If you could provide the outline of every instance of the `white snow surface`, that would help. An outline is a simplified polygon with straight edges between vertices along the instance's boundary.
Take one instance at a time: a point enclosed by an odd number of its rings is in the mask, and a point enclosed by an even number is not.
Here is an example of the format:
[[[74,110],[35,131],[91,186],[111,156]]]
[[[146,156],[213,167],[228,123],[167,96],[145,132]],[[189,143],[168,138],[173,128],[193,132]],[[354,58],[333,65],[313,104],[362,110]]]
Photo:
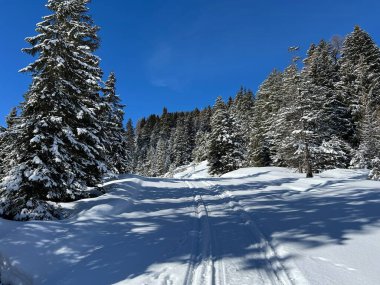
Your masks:
[[[175,173],[173,178],[150,178],[128,175],[107,183],[108,193],[100,197],[61,205],[71,214],[66,220],[42,222],[16,222],[0,220],[0,275],[2,284],[129,284],[134,285],[203,284],[242,285],[281,284],[315,284],[320,285],[339,284],[380,285],[380,182],[368,181],[363,178],[367,172],[352,170],[330,170],[311,179],[283,168],[244,168],[213,179],[207,175],[207,162],[197,165],[190,165]]]

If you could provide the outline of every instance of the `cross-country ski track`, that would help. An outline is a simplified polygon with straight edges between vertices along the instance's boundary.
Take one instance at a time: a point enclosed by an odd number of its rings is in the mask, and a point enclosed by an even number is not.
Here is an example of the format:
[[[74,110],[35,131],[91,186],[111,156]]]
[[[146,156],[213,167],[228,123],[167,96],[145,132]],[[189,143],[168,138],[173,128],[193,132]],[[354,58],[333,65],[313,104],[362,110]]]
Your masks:
[[[366,171],[342,170],[329,171],[310,179],[286,169],[278,168],[249,168],[236,171],[217,178],[208,176],[206,163],[182,168],[170,178],[148,178],[128,174],[105,184],[106,194],[96,198],[60,204],[69,217],[60,221],[50,221],[16,222],[0,220],[0,277],[3,285],[24,284],[93,284],[164,285],[305,285],[361,284],[374,285],[379,284],[380,274],[376,269],[380,261],[380,247],[378,243],[380,236],[380,183],[365,180]]]

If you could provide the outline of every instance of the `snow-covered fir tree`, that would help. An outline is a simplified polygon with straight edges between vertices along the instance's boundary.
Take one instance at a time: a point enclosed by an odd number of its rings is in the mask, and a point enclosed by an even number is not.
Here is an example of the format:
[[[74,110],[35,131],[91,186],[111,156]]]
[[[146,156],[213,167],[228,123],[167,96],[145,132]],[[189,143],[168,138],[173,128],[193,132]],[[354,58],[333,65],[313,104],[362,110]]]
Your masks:
[[[174,137],[172,153],[173,160],[172,161],[172,168],[175,168],[179,166],[185,165],[191,162],[191,156],[193,148],[193,144],[194,136],[192,135],[191,116],[185,116],[177,122],[176,131],[175,129]]]
[[[120,97],[116,93],[116,77],[114,73],[111,73],[108,78],[103,89],[104,97],[102,97],[102,104],[101,104],[103,120],[104,130],[103,132],[106,139],[106,161],[109,168],[115,173],[125,173],[130,171],[130,166],[132,158],[128,152],[125,130],[123,126],[124,114],[123,107]]]
[[[196,128],[197,130],[195,138],[194,147],[192,154],[192,157],[194,161],[199,162],[206,160],[207,160],[208,150],[209,136],[211,129],[210,121],[212,115],[212,111],[210,107],[204,109],[199,113],[198,120],[198,125]]]
[[[218,97],[214,106],[211,121],[211,129],[209,147],[208,157],[209,173],[213,175],[220,175],[239,168],[243,165],[244,155],[242,148],[243,140],[234,120],[230,115],[224,102],[221,97]]]
[[[143,118],[137,123],[136,130],[136,167],[135,172],[142,175],[148,175],[150,169],[151,163],[150,163],[148,155],[151,156],[150,152],[152,152],[151,147],[151,141],[152,133],[156,124],[157,124],[159,119],[157,115],[150,115],[147,119]]]
[[[369,94],[371,94],[371,101],[379,103],[380,93],[380,52],[378,47],[368,33],[356,25],[353,32],[347,36],[343,44],[342,55],[339,61],[340,69],[339,68],[340,79],[337,83],[337,88],[342,97],[350,108],[352,119],[354,123],[354,131],[350,141],[353,147],[357,148],[361,142],[361,129]],[[353,166],[359,162],[353,161]]]
[[[274,70],[262,84],[259,89],[256,95],[256,99],[254,103],[252,120],[250,129],[253,131],[249,132],[251,134],[249,150],[249,157],[250,165],[257,166],[267,166],[271,164],[273,156],[275,156],[276,152],[274,146],[274,134],[271,130],[271,125],[274,124],[274,117],[281,105],[282,84],[283,76],[281,72]]]
[[[248,153],[249,144],[250,140],[250,134],[252,133],[251,126],[252,126],[251,121],[253,114],[253,104],[254,104],[252,91],[244,89],[245,88],[241,87],[234,99],[230,108],[230,114],[234,119],[239,132],[243,140],[242,147],[242,151],[244,154],[244,158],[243,163],[246,167],[249,164]]]
[[[337,70],[336,62],[331,53],[331,49],[329,44],[322,40],[314,49],[306,60],[305,68],[302,73],[303,85],[306,89],[311,100],[310,103],[316,105],[311,107],[313,108],[316,120],[313,126],[318,137],[313,143],[314,147],[312,150],[313,162],[313,167],[319,171],[324,169],[335,168],[339,167],[343,168],[347,167],[350,159],[350,149],[345,140],[350,138],[353,134],[353,126],[349,112],[349,108],[339,94],[335,89],[335,85],[339,78]]]
[[[101,137],[102,123],[98,118],[100,110],[100,98],[99,94],[102,71],[99,66],[99,58],[92,53],[99,47],[99,39],[97,35],[99,28],[93,24],[91,17],[87,13],[89,0],[75,0],[70,1],[48,0],[47,8],[53,13],[43,18],[42,22],[37,24],[38,35],[27,39],[31,46],[23,51],[39,58],[21,71],[31,73],[34,78],[21,106],[21,112],[10,130],[18,136],[13,146],[14,151],[7,155],[6,160],[10,162],[9,168],[2,179],[0,197],[0,212],[3,217],[20,220],[33,219],[50,219],[59,215],[54,209],[50,201],[69,201],[84,196],[83,190],[88,186],[98,185],[107,169],[104,159],[105,148]]]
[[[16,122],[17,118],[17,108],[13,108],[9,114],[6,118],[7,128],[0,127],[0,179],[4,178],[4,174],[9,170],[12,161],[5,158],[11,158],[10,154],[14,151],[13,145],[17,139],[17,134],[13,131],[13,127]]]
[[[129,119],[126,125],[125,137],[125,141],[126,155],[127,159],[126,172],[131,173],[133,173],[135,168],[135,159],[136,161],[135,154],[135,130],[133,124],[132,119]]]
[[[287,67],[283,73],[282,88],[282,97],[281,106],[276,114],[271,115],[275,117],[271,126],[271,132],[273,135],[273,143],[276,150],[275,155],[272,156],[273,164],[277,166],[285,166],[293,168],[300,169],[302,164],[303,158],[297,151],[299,144],[298,137],[293,134],[293,131],[299,127],[300,123],[300,114],[296,104],[296,101],[299,95],[300,76],[298,68],[295,62],[291,62],[293,63]]]
[[[158,175],[162,175],[168,172],[170,167],[171,163],[170,155],[171,151],[169,148],[169,142],[171,134],[171,128],[170,115],[168,112],[167,108],[164,108],[162,113],[161,120],[160,125],[161,123],[159,137],[156,148],[155,163],[154,162],[155,171]]]

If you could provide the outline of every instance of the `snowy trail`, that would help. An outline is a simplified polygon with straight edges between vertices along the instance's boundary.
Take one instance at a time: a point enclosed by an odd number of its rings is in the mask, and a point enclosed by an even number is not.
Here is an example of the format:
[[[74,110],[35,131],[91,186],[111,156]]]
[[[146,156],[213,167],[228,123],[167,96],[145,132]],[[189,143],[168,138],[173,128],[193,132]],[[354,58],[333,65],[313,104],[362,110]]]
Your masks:
[[[187,285],[195,284],[214,285],[215,283],[215,267],[213,254],[214,238],[210,224],[209,217],[209,212],[206,205],[203,200],[202,195],[197,194],[196,187],[191,181],[185,181],[189,188],[194,190],[194,209],[195,217],[197,218],[195,231],[196,235],[195,245],[192,249],[192,253],[189,262],[189,267],[186,274],[185,283]]]
[[[218,185],[211,182],[203,181],[202,183],[216,193],[241,220],[247,228],[239,234],[243,236],[245,235],[247,239],[247,243],[251,242],[254,247],[258,249],[258,253],[250,258],[261,260],[266,264],[266,270],[254,272],[250,274],[250,279],[260,279],[254,283],[257,284],[269,284],[290,285],[294,284],[285,269],[273,247],[260,230],[248,212],[244,208],[241,202],[229,191]],[[228,278],[233,281],[236,277],[232,277]],[[251,275],[257,275],[257,277]]]
[[[380,182],[363,181],[364,172],[347,170],[330,171],[310,179],[281,168],[256,168],[242,169],[217,178],[208,177],[205,164],[189,166],[176,174],[174,178],[149,178],[131,175],[106,183],[107,193],[100,197],[61,205],[70,215],[68,219],[60,221],[20,223],[0,220],[0,282],[7,285],[83,284],[156,285],[338,285],[378,285],[380,278],[377,266],[380,262]]]
[[[196,192],[208,192],[211,200],[209,210],[200,194],[196,196],[202,207],[206,221],[206,226],[202,228],[201,236],[206,236],[206,241],[207,253],[212,255],[211,257],[203,258],[199,266],[203,268],[208,264],[209,268],[207,271],[203,270],[203,279],[195,279],[196,281],[186,283],[189,284],[268,284],[289,285],[293,284],[290,279],[269,243],[258,229],[249,215],[232,196],[229,192],[223,192],[220,187],[211,182],[205,180],[200,182],[190,181],[186,181],[190,188],[197,189]],[[257,252],[253,254],[247,253],[239,257],[243,262],[229,258],[225,255],[224,248],[228,248],[231,251],[231,245],[237,246],[232,251],[235,252],[241,250],[241,243],[256,248]],[[209,219],[225,213],[227,210],[229,218],[222,226],[216,224],[210,223]],[[264,268],[254,268],[250,270],[245,270],[243,265],[253,260],[262,264],[258,267],[264,266]],[[240,241],[238,244],[234,244],[233,237],[239,236]],[[217,238],[208,237],[212,231]],[[204,278],[208,281],[204,283]]]

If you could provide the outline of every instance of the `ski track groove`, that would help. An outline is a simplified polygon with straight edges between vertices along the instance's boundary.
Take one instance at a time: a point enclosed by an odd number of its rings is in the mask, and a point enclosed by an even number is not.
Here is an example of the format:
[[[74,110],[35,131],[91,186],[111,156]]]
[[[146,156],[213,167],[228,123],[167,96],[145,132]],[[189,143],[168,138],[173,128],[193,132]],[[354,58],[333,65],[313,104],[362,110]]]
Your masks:
[[[189,189],[193,189],[194,208],[194,212],[196,219],[196,225],[193,227],[197,233],[198,236],[192,235],[192,252],[185,278],[184,285],[190,285],[194,284],[205,285],[222,285],[226,284],[225,279],[224,268],[217,265],[223,261],[215,261],[214,258],[213,253],[216,242],[209,219],[209,210],[201,195],[196,191],[196,187],[192,182],[186,181],[185,182]],[[221,274],[222,279],[219,278]]]
[[[270,267],[272,272],[265,272],[269,275],[264,278],[259,270],[260,278],[264,281],[270,279],[273,285],[294,285],[293,279],[289,275],[285,267],[281,262],[281,259],[274,248],[254,221],[251,216],[246,210],[240,201],[228,190],[223,191],[223,186],[215,184],[211,182],[206,181],[202,181],[202,183],[217,194],[220,198],[229,201],[226,203],[235,213],[240,213],[240,217],[245,223],[248,227],[252,237],[256,240],[260,240],[259,244],[264,254],[265,259]]]

